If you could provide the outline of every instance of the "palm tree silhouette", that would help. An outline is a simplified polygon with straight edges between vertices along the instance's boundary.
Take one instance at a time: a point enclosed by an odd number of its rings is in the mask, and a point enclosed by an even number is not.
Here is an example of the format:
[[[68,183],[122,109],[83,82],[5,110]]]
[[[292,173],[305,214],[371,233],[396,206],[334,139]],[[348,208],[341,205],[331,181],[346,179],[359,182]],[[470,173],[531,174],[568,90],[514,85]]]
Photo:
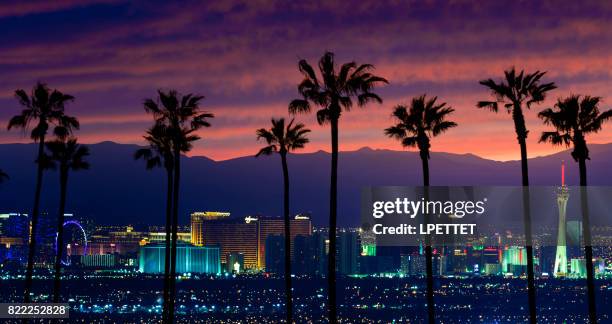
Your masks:
[[[3,182],[8,180],[9,178],[8,174],[4,172],[4,171],[0,169],[0,183],[4,183]]]
[[[501,103],[512,116],[514,123],[521,154],[521,160],[523,195],[523,210],[526,244],[529,310],[531,323],[536,323],[536,304],[533,257],[533,244],[531,224],[529,182],[526,140],[528,133],[525,123],[523,108],[530,108],[534,104],[541,103],[548,92],[556,88],[554,82],[544,83],[540,82],[546,72],[537,71],[533,73],[526,73],[522,71],[517,75],[515,69],[504,71],[504,80],[498,83],[491,79],[483,80],[478,82],[491,90],[492,94],[496,99],[495,101],[479,101],[476,107],[488,109],[494,112],[498,112]]]
[[[170,264],[172,216],[173,178],[173,165],[172,142],[166,127],[162,124],[157,123],[146,131],[145,139],[150,145],[146,148],[142,148],[137,150],[134,155],[135,160],[141,159],[145,160],[147,170],[163,166],[166,171],[167,180],[166,199],[165,251],[163,310],[162,315],[164,324],[168,322],[170,298]]]
[[[371,73],[374,68],[372,64],[364,64],[358,65],[354,62],[344,63],[337,72],[333,53],[327,51],[321,58],[318,65],[321,79],[318,78],[312,66],[305,60],[300,60],[298,65],[300,72],[304,75],[304,79],[298,86],[298,91],[303,98],[293,100],[289,105],[288,109],[291,114],[311,112],[311,104],[321,108],[316,114],[319,125],[329,123],[331,127],[331,144],[332,148],[331,161],[330,208],[328,270],[328,296],[329,320],[332,324],[337,322],[336,294],[336,271],[335,267],[336,261],[337,186],[338,150],[338,122],[342,112],[351,110],[353,104],[353,100],[357,100],[358,106],[363,106],[372,101],[382,103],[382,99],[373,91],[376,86],[388,83],[387,80]]]
[[[543,120],[545,124],[553,126],[555,130],[542,133],[540,142],[549,142],[555,145],[573,145],[572,157],[579,165],[582,213],[583,219],[583,235],[585,242],[585,254],[587,273],[587,289],[589,304],[589,317],[591,323],[597,323],[594,281],[593,252],[592,248],[586,186],[587,182],[586,160],[590,160],[588,147],[585,138],[586,134],[595,133],[601,130],[604,122],[612,118],[612,109],[600,113],[599,106],[602,98],[587,96],[573,95],[564,99],[559,99],[553,108],[548,108],[542,111],[537,115]]]
[[[30,96],[22,89],[16,90],[15,95],[20,104],[24,108],[21,113],[11,118],[8,124],[8,129],[17,128],[27,130],[35,123],[31,130],[30,137],[36,142],[38,142],[38,151],[36,159],[37,169],[37,174],[33,208],[32,213],[30,235],[27,268],[24,289],[24,302],[30,302],[30,293],[32,285],[33,266],[36,244],[36,235],[39,217],[39,209],[44,167],[42,161],[44,153],[45,139],[50,127],[53,126],[54,134],[59,138],[64,138],[71,134],[72,129],[79,129],[79,124],[76,118],[65,115],[64,110],[66,103],[73,101],[74,97],[56,90],[51,91],[46,84],[39,82],[33,87]]]
[[[390,137],[401,141],[402,147],[418,147],[422,163],[423,177],[423,183],[425,187],[425,200],[429,199],[428,187],[430,183],[429,170],[429,166],[431,139],[456,126],[456,123],[445,119],[455,110],[444,103],[437,103],[437,97],[427,99],[425,95],[413,98],[409,108],[403,105],[399,105],[395,107],[392,115],[399,123],[384,130],[385,134]],[[429,323],[435,323],[435,309],[433,293],[433,256],[431,242],[431,237],[427,234],[425,247],[426,257],[427,287],[427,299]]]
[[[59,169],[60,183],[60,197],[57,226],[57,235],[54,279],[53,302],[58,303],[60,298],[61,272],[61,260],[64,250],[63,228],[69,170],[76,171],[89,169],[90,165],[84,158],[89,155],[89,147],[78,144],[76,138],[69,138],[67,139],[60,139],[46,143],[46,148],[48,152],[44,157],[45,161],[44,164],[46,168]]]
[[[144,103],[145,112],[152,113],[155,119],[155,123],[165,127],[171,141],[173,161],[173,176],[172,229],[171,246],[170,279],[170,303],[168,309],[169,314],[168,318],[171,322],[174,317],[174,306],[176,295],[176,262],[177,238],[180,174],[180,157],[181,153],[188,153],[192,148],[192,143],[201,138],[194,133],[204,127],[210,127],[209,118],[214,118],[213,114],[200,111],[200,102],[205,97],[191,94],[181,95],[175,90],[166,91],[158,90],[158,98],[154,99],[146,99]]]
[[[293,118],[285,128],[285,118],[281,118],[277,120],[271,119],[272,127],[269,129],[262,128],[257,130],[257,139],[264,139],[267,145],[256,154],[256,157],[263,155],[270,155],[277,152],[281,157],[284,185],[284,210],[285,244],[285,288],[287,304],[287,314],[286,312],[287,323],[293,323],[292,293],[291,274],[291,248],[290,244],[291,234],[290,230],[289,199],[289,175],[287,161],[287,154],[292,151],[302,148],[310,140],[305,136],[310,130],[305,128],[304,124],[300,123],[293,125],[294,121]]]

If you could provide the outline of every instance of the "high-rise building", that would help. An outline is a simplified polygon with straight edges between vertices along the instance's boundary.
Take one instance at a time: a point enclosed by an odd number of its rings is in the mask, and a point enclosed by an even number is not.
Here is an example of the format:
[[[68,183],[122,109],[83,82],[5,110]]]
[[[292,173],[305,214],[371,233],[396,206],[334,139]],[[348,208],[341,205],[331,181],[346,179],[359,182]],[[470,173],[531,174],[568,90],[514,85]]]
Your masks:
[[[220,256],[218,247],[183,245],[177,245],[176,264],[176,273],[200,273],[215,274],[221,272]],[[140,251],[139,266],[139,271],[145,273],[163,273],[165,265],[165,245],[147,245],[141,247]]]
[[[315,232],[308,236],[299,235],[294,238],[294,256],[293,260],[294,264],[293,270],[295,274],[304,275],[322,275],[326,273],[327,269],[326,236],[320,232]]]
[[[359,269],[358,258],[360,254],[360,246],[358,233],[353,231],[346,231],[338,233],[337,260],[337,268],[339,273],[344,274],[357,274]]]
[[[503,250],[502,257],[501,271],[504,273],[512,273],[513,275],[517,275],[526,274],[527,266],[527,258],[526,249],[523,247],[511,246]],[[534,265],[539,266],[540,262],[539,258],[534,258]]]
[[[574,221],[567,221],[567,244],[568,246],[579,247],[581,246],[582,236],[582,221],[576,220],[572,220]]]
[[[487,275],[495,275],[501,272],[500,258],[499,247],[488,246],[483,248],[482,255],[482,268],[481,272],[483,272]]]
[[[195,212],[191,213],[191,243],[194,245],[203,245],[204,239],[203,230],[204,232],[204,222],[208,221],[217,220],[227,220],[230,216],[230,212],[215,212],[208,211],[204,212]]]
[[[426,274],[426,259],[425,255],[417,254],[411,254],[407,255],[401,255],[400,260],[401,258],[401,272],[406,275],[415,276],[422,276]]]
[[[360,230],[361,246],[361,255],[364,256],[376,256],[376,236],[371,229],[365,229],[361,231]]]
[[[29,218],[27,214],[15,213],[10,213],[6,214],[0,214],[0,262],[4,262],[4,260],[11,260],[19,262],[25,262],[27,259],[27,255],[29,235]]]
[[[502,272],[507,273],[519,268],[527,265],[527,258],[526,249],[521,247],[510,247],[504,250],[503,249],[502,264]]]
[[[284,235],[284,219],[279,217],[257,217],[257,219],[252,219],[258,223],[258,268],[261,269],[266,268],[266,251],[265,247],[268,236],[273,235]],[[307,236],[312,234],[312,225],[309,217],[300,215],[296,216],[290,220],[290,229],[291,235],[290,237],[291,253],[292,258],[293,260],[294,242],[296,236]]]
[[[577,278],[586,278],[586,260],[583,258],[572,258],[570,262],[570,271],[569,275],[572,277]]]
[[[562,277],[566,276],[568,272],[567,265],[568,267],[567,252],[566,229],[566,209],[569,196],[569,190],[564,181],[565,178],[564,173],[564,165],[563,163],[561,168],[562,172],[562,184],[557,191],[557,203],[559,211],[558,236],[557,237],[557,247],[555,255],[555,261],[553,271],[553,275],[556,277]]]
[[[267,236],[265,244],[265,268],[266,272],[275,273],[280,275],[284,274],[285,258],[285,239],[283,235],[271,234]]]
[[[247,216],[242,220],[229,218],[229,213],[215,212],[191,213],[191,241],[193,245],[219,246],[221,250],[222,263],[227,264],[227,253],[242,253],[244,257],[244,265],[245,269],[259,270],[266,269],[266,241],[269,235],[284,235],[284,220],[279,217],[255,217]],[[290,221],[291,239],[291,252],[293,256],[293,242],[295,237],[300,235],[307,236],[312,233],[311,220],[307,216],[297,215]]]
[[[257,269],[258,259],[258,224],[250,218],[243,219],[229,219],[229,213],[211,212],[193,213],[191,216],[191,243],[197,246],[218,246],[220,250],[221,262],[227,266],[227,256],[231,253],[242,253],[244,260],[244,269]]]
[[[0,214],[0,235],[4,237],[10,237],[21,238],[25,241],[28,241],[29,229],[29,218],[27,214],[17,213],[9,213],[5,214]]]

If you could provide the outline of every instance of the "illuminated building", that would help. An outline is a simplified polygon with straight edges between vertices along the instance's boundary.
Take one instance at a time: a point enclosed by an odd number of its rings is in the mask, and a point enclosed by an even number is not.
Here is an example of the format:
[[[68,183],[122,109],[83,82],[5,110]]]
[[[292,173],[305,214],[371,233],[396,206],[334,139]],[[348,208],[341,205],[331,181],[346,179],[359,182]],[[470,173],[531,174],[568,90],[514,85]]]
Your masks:
[[[484,273],[487,275],[495,275],[501,273],[500,256],[499,249],[496,247],[485,247],[482,252],[482,260]]]
[[[558,188],[557,195],[557,203],[559,211],[559,218],[558,229],[557,246],[555,256],[555,261],[553,271],[554,277],[562,277],[566,276],[568,272],[567,265],[568,267],[567,252],[566,229],[566,209],[569,196],[569,191],[564,181],[564,164],[562,164],[562,185]]]
[[[215,274],[221,272],[220,256],[218,247],[182,245],[177,245],[176,264],[177,273],[202,273]],[[147,245],[140,248],[139,265],[139,271],[145,273],[164,273],[165,249],[165,245]]]
[[[527,265],[526,252],[525,248],[517,247],[511,247],[504,250],[502,255],[502,271],[505,273],[512,272],[513,268],[518,268],[517,266],[523,267]]]
[[[144,239],[147,241],[147,244],[152,243],[165,243],[166,233],[164,232],[149,232]],[[178,242],[183,243],[189,243],[193,240],[191,239],[192,235],[190,232],[177,232],[177,236]]]
[[[105,233],[99,233],[90,236],[91,240],[90,245],[86,254],[98,254],[102,255],[109,254],[115,254],[126,255],[138,253],[140,246],[146,244],[147,233],[134,231],[133,226],[126,226],[125,229],[120,231],[116,230]]]
[[[239,273],[243,271],[244,271],[244,255],[243,253],[239,253],[233,252],[235,253],[229,253],[226,257],[227,262],[226,263],[226,271],[230,273]]]
[[[503,273],[510,273],[516,275],[526,273],[527,258],[526,249],[523,247],[518,247],[515,246],[504,249],[502,255],[502,262],[501,269]],[[534,265],[539,265],[539,259],[534,257]]]
[[[261,269],[266,268],[266,248],[265,250],[266,241],[269,235],[284,235],[284,219],[279,217],[259,217],[257,218],[251,218],[251,221],[256,221],[258,225],[258,268]],[[290,220],[290,227],[291,235],[290,239],[291,249],[291,255],[293,259],[293,253],[294,241],[296,236],[307,236],[312,234],[312,227],[310,219],[306,216],[298,215]]]
[[[570,276],[574,278],[586,278],[586,260],[582,258],[572,258],[570,262]]]
[[[496,275],[500,273],[501,272],[501,268],[499,263],[485,263],[484,266],[484,273],[487,275]]]
[[[81,266],[91,268],[111,268],[116,266],[118,259],[116,254],[108,254],[104,255],[84,255],[80,256],[80,262]]]
[[[0,214],[0,262],[7,260],[16,260],[20,262],[25,262],[27,259],[27,245],[29,237],[29,219],[27,214],[15,213],[9,213],[7,214]]]
[[[376,235],[369,229],[365,230],[360,231],[361,245],[361,255],[364,256],[376,256]]]
[[[463,273],[467,271],[467,250],[465,249],[453,249],[452,252],[452,265],[451,263],[453,273],[458,274]]]
[[[208,221],[229,219],[230,213],[228,212],[215,212],[208,211],[204,212],[195,212],[191,213],[190,217],[191,229],[191,244],[196,245],[203,245],[204,239],[204,233],[203,235],[204,227],[204,222]]]
[[[217,213],[214,216],[208,215],[208,213],[196,213],[192,214],[191,231],[191,240],[193,245],[200,246],[218,246],[220,249],[221,262],[227,266],[227,256],[232,253],[241,253],[243,256],[245,269],[256,269],[258,261],[258,226],[257,222],[250,219],[243,220],[237,219],[228,219],[229,213]]]
[[[244,220],[230,219],[230,213],[214,212],[199,212],[191,214],[191,241],[193,245],[220,246],[222,262],[227,265],[227,254],[232,253],[242,253],[244,257],[244,268],[254,270],[265,269],[265,248],[266,240],[269,235],[284,235],[284,222],[282,218],[274,217],[245,217]],[[291,231],[291,240],[292,248],[294,238],[299,235],[310,235],[312,230],[310,219],[306,216],[298,215],[290,221]]]

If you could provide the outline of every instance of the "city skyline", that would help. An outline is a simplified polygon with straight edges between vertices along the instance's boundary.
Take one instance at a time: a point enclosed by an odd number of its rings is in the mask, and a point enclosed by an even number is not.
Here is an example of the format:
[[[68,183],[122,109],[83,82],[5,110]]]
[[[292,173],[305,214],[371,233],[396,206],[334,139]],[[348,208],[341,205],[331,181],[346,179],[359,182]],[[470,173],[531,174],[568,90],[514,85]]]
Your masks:
[[[0,3],[0,63],[4,78],[0,78],[0,149],[0,238],[1,318],[58,315],[84,321],[102,315],[94,321],[186,322],[243,321],[263,322],[326,321],[330,323],[383,321],[546,322],[607,322],[611,317],[612,244],[610,166],[612,159],[611,88],[612,4],[601,0],[588,0],[578,3],[550,0],[477,2],[468,0],[342,1],[287,2],[282,0],[152,1],[137,3],[124,0],[54,1]],[[51,301],[62,314],[37,312]]]

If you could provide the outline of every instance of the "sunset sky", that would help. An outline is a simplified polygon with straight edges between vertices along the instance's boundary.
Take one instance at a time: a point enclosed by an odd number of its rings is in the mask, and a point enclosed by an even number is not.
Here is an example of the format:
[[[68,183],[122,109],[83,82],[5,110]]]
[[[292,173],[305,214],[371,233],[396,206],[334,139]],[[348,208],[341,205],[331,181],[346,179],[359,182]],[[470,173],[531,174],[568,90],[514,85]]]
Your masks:
[[[544,128],[536,117],[537,112],[551,105],[557,98],[573,94],[587,94],[604,97],[603,108],[612,108],[612,6],[610,2],[574,1],[477,1],[399,1],[383,6],[383,1],[343,1],[333,5],[328,1],[239,1],[172,3],[146,1],[138,4],[110,1],[58,1],[1,3],[0,11],[0,143],[29,142],[21,131],[6,131],[6,122],[21,109],[13,96],[15,88],[30,89],[38,79],[77,98],[67,109],[67,113],[78,117],[83,125],[78,135],[85,144],[106,141],[143,144],[142,133],[153,120],[143,111],[142,100],[154,96],[157,88],[174,88],[183,93],[192,92],[204,95],[203,108],[214,113],[213,127],[202,132],[203,140],[197,143],[192,155],[203,155],[219,160],[256,153],[260,145],[256,142],[255,129],[268,126],[270,117],[287,116],[287,103],[298,95],[296,85],[302,79],[296,64],[301,57],[314,64],[325,50],[336,52],[339,63],[351,60],[376,65],[376,73],[387,78],[390,84],[377,90],[384,100],[382,105],[372,104],[343,115],[340,124],[340,150],[354,150],[365,146],[401,150],[399,143],[384,136],[382,130],[393,123],[390,115],[392,107],[420,94],[435,95],[456,109],[452,118],[460,125],[432,142],[432,150],[459,153],[471,153],[497,160],[519,159],[518,147],[510,115],[504,112],[496,114],[475,108],[476,101],[490,98],[490,93],[477,82],[488,77],[499,79],[506,68],[549,71],[544,79],[559,84],[547,102],[527,112],[527,125],[530,130],[528,148],[530,157],[562,150],[536,141]],[[304,152],[329,150],[329,129],[316,124],[315,115],[301,115],[296,117],[312,129],[312,142]],[[592,143],[612,143],[612,126],[611,122],[604,131],[587,139]]]

